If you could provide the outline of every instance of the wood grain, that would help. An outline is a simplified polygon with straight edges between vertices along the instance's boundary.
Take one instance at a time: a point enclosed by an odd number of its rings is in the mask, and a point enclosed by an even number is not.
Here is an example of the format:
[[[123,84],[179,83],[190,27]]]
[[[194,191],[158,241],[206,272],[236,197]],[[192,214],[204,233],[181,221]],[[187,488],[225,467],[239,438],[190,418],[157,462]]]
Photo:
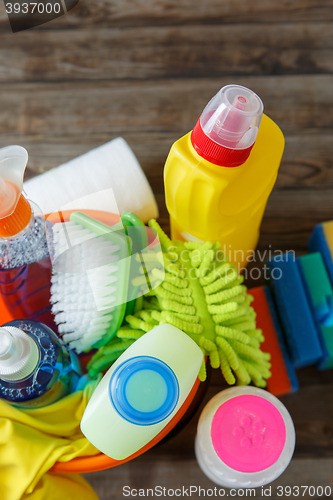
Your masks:
[[[333,150],[333,145],[332,136],[325,133],[317,135],[291,136],[286,136],[286,144],[282,162],[276,184],[277,188],[301,188],[305,187],[313,189],[317,189],[333,187],[333,170],[332,166]]]
[[[315,224],[333,218],[333,57],[333,0],[191,0],[80,0],[79,5],[66,15],[37,29],[12,35],[3,2],[0,2],[0,146],[18,143],[28,148],[30,156],[27,177],[31,177],[82,154],[120,135],[126,139],[136,154],[153,188],[160,210],[160,224],[168,232],[169,220],[164,201],[163,166],[171,144],[193,127],[206,103],[223,85],[233,82],[250,87],[263,98],[266,113],[280,126],[286,137],[286,148],[275,188],[270,197],[262,226],[256,262],[251,265],[262,270],[264,252],[294,249],[297,255],[305,253],[308,239]],[[282,399],[294,419],[297,435],[295,458],[286,472],[274,485],[332,485],[333,435],[332,370],[323,373],[311,368],[298,371],[301,391]],[[198,414],[178,436],[134,461],[119,468],[87,476],[102,500],[123,499],[122,488],[126,483],[136,488],[161,484],[172,488],[191,484],[207,488],[213,485],[200,471],[194,458],[193,445]],[[225,386],[221,374],[216,370],[205,402]],[[262,284],[264,278],[255,279],[249,275],[246,282],[250,287]]]
[[[61,35],[55,30],[37,30],[32,37],[29,31],[14,36],[10,34],[0,34],[0,68],[0,82],[39,81],[112,80],[199,77],[224,77],[228,76],[332,73],[333,69],[332,51],[333,47],[333,22],[313,23],[249,24],[245,30],[243,24],[203,26],[175,26],[99,29],[97,38],[93,28],[62,31]]]
[[[305,188],[320,189],[333,187],[333,170],[332,166],[333,150],[332,136],[325,133],[324,135],[316,134],[286,136],[286,145],[275,189],[292,188],[296,189]],[[0,139],[0,145],[11,144],[18,142],[29,150],[29,161],[25,179],[27,179],[55,167],[87,152],[116,137],[102,132],[101,134],[60,137],[47,137],[40,135],[11,135],[1,134]],[[156,193],[163,193],[163,180],[162,169],[171,146],[178,137],[177,133],[171,132],[161,133],[152,131],[148,133],[139,131],[132,133],[126,132],[122,134],[136,155]]]
[[[92,137],[96,134],[108,134],[112,137],[120,134],[145,132],[174,133],[176,138],[187,132],[193,127],[207,102],[222,86],[230,82],[230,77],[217,79],[190,79],[124,82],[120,85],[116,82],[79,82],[74,85],[70,83],[4,84],[0,85],[0,134],[7,134],[51,136],[60,136],[88,134]],[[307,75],[305,76],[266,76],[234,78],[234,83],[244,84],[258,93],[266,104],[265,110],[286,134],[305,133],[317,134],[333,130],[333,75]]]
[[[163,456],[164,449],[161,445],[161,450],[158,455],[153,450],[129,463],[117,468],[92,474],[86,474],[86,478],[92,485],[101,500],[124,500],[123,491],[124,486],[128,486],[132,489],[144,489],[159,486],[169,489],[185,488],[189,496],[189,486],[193,486],[191,498],[195,499],[203,498],[203,491],[199,492],[199,487],[206,490],[213,489],[216,485],[209,480],[201,471],[193,455],[185,460],[180,457],[176,456],[171,460]],[[333,458],[294,458],[285,472],[275,481],[270,485],[272,489],[269,498],[276,500],[280,499],[278,486],[295,488],[295,493],[300,485],[317,487],[324,486],[333,486],[332,474]],[[313,496],[313,489],[300,489],[300,493],[305,500],[321,498]],[[175,449],[179,448],[179,438],[173,438],[173,445]],[[256,491],[256,497],[262,498],[260,487]],[[225,496],[231,496],[235,493],[225,489]],[[219,494],[219,488],[217,487],[215,499]],[[235,498],[241,498],[238,494]],[[148,494],[152,496],[151,490]],[[186,492],[182,497],[186,497]]]
[[[300,1],[290,0],[258,0],[254,2],[247,0],[207,0],[195,3],[191,0],[80,0],[78,6],[64,16],[46,25],[40,29],[52,29],[57,28],[62,29],[67,26],[78,28],[86,26],[143,26],[191,24],[213,24],[242,22],[246,23],[257,22],[265,23],[270,22],[313,21],[325,21],[333,19],[332,0],[304,0]],[[0,25],[8,23],[3,2],[0,6]]]

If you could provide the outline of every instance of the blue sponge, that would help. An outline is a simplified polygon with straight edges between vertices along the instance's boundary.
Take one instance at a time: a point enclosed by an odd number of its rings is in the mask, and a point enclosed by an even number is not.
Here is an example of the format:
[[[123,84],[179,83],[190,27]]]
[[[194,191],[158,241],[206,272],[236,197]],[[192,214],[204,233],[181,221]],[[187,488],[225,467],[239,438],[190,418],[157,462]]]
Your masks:
[[[264,287],[264,291],[266,298],[267,303],[270,311],[272,320],[275,328],[275,332],[277,337],[280,349],[283,356],[284,363],[288,374],[291,386],[291,391],[294,392],[298,391],[299,387],[298,381],[294,367],[291,361],[290,357],[280,323],[274,302],[274,299],[268,287]]]
[[[293,255],[287,254],[275,257],[267,263],[270,273],[269,283],[274,295],[282,324],[294,367],[299,368],[316,364],[323,356],[323,352],[318,337],[317,331],[303,286],[302,281],[298,267]]]

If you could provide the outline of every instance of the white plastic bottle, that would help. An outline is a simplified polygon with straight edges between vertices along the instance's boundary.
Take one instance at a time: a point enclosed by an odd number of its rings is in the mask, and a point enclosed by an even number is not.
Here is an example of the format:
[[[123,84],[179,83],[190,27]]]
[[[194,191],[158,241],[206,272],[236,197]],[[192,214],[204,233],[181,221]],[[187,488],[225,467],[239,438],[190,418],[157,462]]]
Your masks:
[[[195,446],[196,457],[200,467],[207,477],[220,486],[232,488],[250,488],[263,486],[271,482],[281,475],[288,465],[292,457],[295,446],[295,432],[293,422],[286,408],[276,397],[264,390],[252,387],[234,387],[221,392],[212,398],[203,410],[199,420]]]
[[[102,452],[117,461],[124,460],[143,448],[158,435],[179,411],[189,394],[197,378],[203,359],[202,351],[188,335],[172,325],[163,324],[154,328],[141,337],[123,353],[104,376],[89,402],[81,421],[81,430],[88,440]]]

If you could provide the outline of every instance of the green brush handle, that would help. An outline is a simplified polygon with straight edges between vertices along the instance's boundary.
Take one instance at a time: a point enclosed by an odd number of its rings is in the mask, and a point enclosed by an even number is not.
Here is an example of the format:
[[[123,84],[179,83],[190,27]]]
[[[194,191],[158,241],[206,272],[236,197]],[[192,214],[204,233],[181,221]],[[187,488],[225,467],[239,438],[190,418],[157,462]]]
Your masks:
[[[126,244],[130,254],[134,256],[141,253],[148,245],[147,233],[144,224],[138,216],[130,212],[124,212],[121,216],[121,222],[118,223],[111,227],[92,218],[81,212],[73,212],[70,217],[70,220],[95,233],[99,236],[103,236],[107,239],[114,239],[116,235]],[[139,275],[139,269],[142,263],[136,261],[134,257],[131,259],[130,280],[129,278],[126,308],[126,315],[133,314],[137,295],[138,287],[131,284],[132,280]],[[123,258],[129,255],[124,255],[122,250]]]
[[[148,244],[147,232],[144,224],[140,218],[131,212],[124,212],[121,216],[121,222],[125,228],[126,234],[132,239],[132,256],[140,254],[147,248]],[[130,282],[126,311],[126,315],[133,314],[137,295],[138,287],[134,287]],[[139,275],[139,270],[141,263],[132,258],[131,267],[131,280],[132,280]]]
[[[128,293],[130,277],[130,261],[129,257],[131,253],[131,244],[130,240],[124,231],[121,224],[117,231],[115,226],[111,227],[102,223],[95,219],[88,216],[81,212],[73,212],[70,217],[70,221],[74,222],[82,227],[91,231],[99,236],[103,236],[105,240],[110,240],[115,244],[120,245],[119,258],[116,265],[119,267],[118,276],[118,287],[117,296],[119,305],[115,306],[115,310],[113,313],[113,320],[108,331],[103,338],[93,345],[94,348],[99,348],[106,344],[117,332],[122,323],[126,313],[126,308],[128,297]]]
[[[82,226],[83,228],[88,229],[92,232],[96,233],[99,236],[104,236],[106,237],[114,233],[116,226],[111,227],[81,212],[73,212],[70,217],[70,221],[74,222]]]

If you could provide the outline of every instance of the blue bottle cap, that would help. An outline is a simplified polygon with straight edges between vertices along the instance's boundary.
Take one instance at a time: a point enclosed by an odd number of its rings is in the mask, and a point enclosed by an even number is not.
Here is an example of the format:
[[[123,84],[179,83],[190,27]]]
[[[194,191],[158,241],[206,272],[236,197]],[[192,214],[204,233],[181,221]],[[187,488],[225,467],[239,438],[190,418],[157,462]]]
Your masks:
[[[172,412],[177,404],[179,396],[179,385],[176,376],[169,366],[160,360],[153,357],[145,356],[141,356],[132,358],[119,365],[112,375],[109,384],[109,393],[111,401],[115,409],[123,418],[132,423],[138,425],[152,425],[160,422],[167,418]]]

